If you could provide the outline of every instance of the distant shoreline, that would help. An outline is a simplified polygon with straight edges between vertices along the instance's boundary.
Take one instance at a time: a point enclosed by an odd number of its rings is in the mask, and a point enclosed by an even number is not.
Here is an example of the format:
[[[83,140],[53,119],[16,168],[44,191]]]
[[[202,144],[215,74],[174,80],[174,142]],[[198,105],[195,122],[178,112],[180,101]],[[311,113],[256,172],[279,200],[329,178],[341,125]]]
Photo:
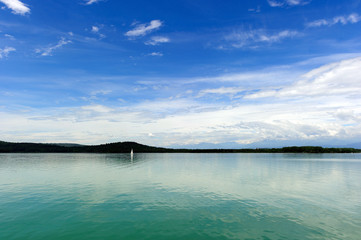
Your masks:
[[[136,153],[361,153],[361,149],[349,148],[325,148],[317,146],[295,146],[279,148],[266,148],[244,149],[178,149],[155,147],[145,145],[134,142],[120,142],[97,145],[60,144],[36,143],[16,143],[0,141],[0,153],[129,153],[132,149]]]

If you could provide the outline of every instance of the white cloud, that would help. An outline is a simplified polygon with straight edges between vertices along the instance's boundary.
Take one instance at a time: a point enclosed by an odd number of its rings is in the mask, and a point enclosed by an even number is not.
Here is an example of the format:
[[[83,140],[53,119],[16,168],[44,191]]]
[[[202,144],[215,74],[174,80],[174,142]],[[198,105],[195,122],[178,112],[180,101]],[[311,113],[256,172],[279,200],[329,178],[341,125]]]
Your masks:
[[[98,2],[103,1],[101,0],[85,0],[86,4],[85,2],[86,5],[91,5]]]
[[[329,25],[329,21],[328,21],[325,19],[318,19],[320,20],[316,20],[312,22],[305,24],[309,27],[319,27],[325,25]]]
[[[159,20],[153,20],[148,24],[139,24],[133,29],[125,33],[125,36],[132,37],[144,36],[145,35],[161,27],[163,23]]]
[[[311,1],[305,0],[307,1],[303,0],[286,0],[286,3],[289,5],[304,5],[309,3]]]
[[[346,144],[353,139],[361,139],[361,62],[361,58],[353,58],[326,65],[301,74],[297,67],[305,68],[304,64],[283,68],[279,66],[273,69],[258,70],[251,72],[226,75],[217,77],[168,80],[167,90],[148,88],[146,98],[139,98],[135,101],[127,101],[127,104],[121,104],[117,101],[107,103],[101,100],[92,104],[78,107],[51,107],[47,109],[33,109],[27,112],[22,111],[6,112],[5,108],[0,109],[0,134],[4,140],[27,141],[43,141],[47,139],[67,142],[72,141],[92,144],[123,140],[132,140],[152,145],[167,146],[174,144],[195,144],[201,142],[210,142],[217,143],[226,142],[249,143],[265,140],[310,140],[314,141],[326,139],[330,140],[338,139]],[[107,89],[112,89],[112,96],[125,96],[112,87],[105,88],[98,80],[93,95],[109,94]],[[237,98],[227,101],[211,101],[216,96],[231,95],[236,94]],[[199,90],[181,95],[191,87]],[[157,79],[158,84],[163,84],[162,79]],[[152,133],[156,138],[151,138],[147,133]]]
[[[16,51],[16,49],[12,47],[5,47],[4,49],[0,49],[0,59],[5,58],[3,57],[8,57],[9,53],[15,51]]]
[[[353,13],[347,16],[337,16],[332,19],[321,19],[310,22],[306,24],[309,27],[314,27],[327,26],[331,26],[337,24],[344,24],[342,25],[358,23],[360,20],[361,22],[361,15],[360,17],[357,13]]]
[[[258,40],[262,42],[276,42],[281,40],[285,38],[290,38],[298,35],[298,33],[297,31],[293,31],[285,30],[278,33],[271,35],[263,34],[259,35],[259,39]]]
[[[272,7],[279,7],[284,5],[282,4],[284,3],[275,1],[269,0],[268,1],[269,5]]]
[[[15,37],[9,34],[4,34],[5,37],[11,40],[15,40]]]
[[[148,55],[152,56],[163,56],[163,53],[159,52],[153,52]]]
[[[92,102],[98,100],[99,100],[100,97],[103,96],[110,94],[113,91],[109,90],[101,89],[100,90],[96,90],[92,91],[88,94],[88,96],[81,97],[80,99],[84,101],[88,101]]]
[[[340,62],[327,65],[316,69],[304,75],[303,79],[290,86],[280,88],[282,89],[261,91],[247,96],[245,98],[251,99],[268,97],[287,98],[298,98],[315,97],[338,96],[342,96],[346,98],[350,98],[354,97],[359,98],[358,96],[361,91],[361,58],[353,58],[355,59],[345,60]]]
[[[113,91],[111,90],[107,90],[101,89],[103,90],[96,90],[91,92],[91,95],[95,96],[96,95],[107,95],[111,93]]]
[[[240,87],[223,87],[219,88],[209,89],[204,89],[200,91],[197,97],[202,97],[209,94],[222,95],[229,95],[232,97],[238,93],[244,91],[244,88]]]
[[[99,27],[95,26],[92,26],[91,32],[92,31],[94,33],[98,33],[99,31]]]
[[[113,109],[102,105],[87,105],[89,106],[85,106],[81,107],[82,110],[91,112],[100,113],[109,113],[113,111]]]
[[[140,80],[136,83],[151,87],[156,86],[160,84],[167,85],[171,81],[173,86],[180,87],[186,85],[202,84],[202,86],[206,86],[208,84],[225,84],[229,85],[232,84],[236,84],[245,88],[249,88],[256,87],[254,88],[274,86],[271,84],[285,83],[289,83],[295,80],[303,72],[293,68],[292,72],[294,77],[290,78],[289,66],[285,68],[279,67],[274,68],[268,68],[254,72],[255,71],[236,73],[231,73],[217,76],[188,78],[162,79],[158,78],[154,79]],[[320,61],[316,61],[311,63],[314,64]],[[302,63],[303,66],[309,63]]]
[[[356,23],[360,21],[361,19],[361,18],[358,14],[354,13],[352,14],[350,14],[347,18],[348,22],[352,23]]]
[[[270,6],[273,7],[291,6],[305,5],[309,3],[311,1],[299,0],[282,0],[278,1],[272,0],[267,0]]]
[[[145,42],[146,45],[154,45],[152,46],[157,45],[162,43],[166,43],[170,42],[170,39],[167,37],[157,36],[152,37],[149,41]]]
[[[72,42],[69,40],[64,39],[66,38],[61,38],[61,39],[56,45],[48,47],[41,49],[36,49],[35,52],[40,54],[42,56],[51,56],[54,50],[61,48],[61,47],[70,43]]]
[[[18,0],[0,0],[0,2],[1,2],[6,5],[9,9],[11,9],[14,14],[23,15],[30,13],[30,8],[29,8],[22,2]]]
[[[262,29],[258,29],[260,30],[244,31],[239,30],[225,36],[225,40],[229,42],[231,42],[231,46],[236,48],[251,47],[257,47],[257,44],[262,43],[271,43],[278,42],[284,39],[294,37],[300,34],[298,33],[300,32],[288,30],[284,30],[276,33],[270,33]]]
[[[260,13],[261,11],[261,10],[260,6],[257,6],[257,8],[249,8],[248,11],[251,12]]]
[[[92,33],[97,35],[101,38],[105,38],[106,36],[104,34],[100,33],[100,27],[96,26],[92,26],[91,31]]]

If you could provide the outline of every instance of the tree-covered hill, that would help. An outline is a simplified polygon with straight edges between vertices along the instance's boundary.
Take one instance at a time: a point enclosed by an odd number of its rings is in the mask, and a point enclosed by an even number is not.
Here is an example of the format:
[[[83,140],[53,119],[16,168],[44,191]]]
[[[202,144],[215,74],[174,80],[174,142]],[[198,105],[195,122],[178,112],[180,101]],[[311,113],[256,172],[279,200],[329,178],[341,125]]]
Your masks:
[[[171,150],[172,149],[161,148],[149,146],[141,144],[134,142],[118,142],[116,143],[111,143],[98,145],[90,146],[78,147],[77,151],[78,150],[82,152],[97,153],[129,153],[132,148],[134,152],[144,152],[148,153],[165,152],[170,152]]]
[[[15,143],[0,141],[0,153],[129,153],[132,148],[134,152],[139,153],[361,153],[361,149],[347,148],[326,148],[314,146],[306,146],[298,147],[298,146],[279,148],[271,148],[249,149],[175,149],[154,147],[141,144],[134,142],[122,142],[94,145],[60,144],[23,143]]]
[[[0,141],[0,152],[5,153],[36,153],[57,152],[70,152],[71,149],[61,146],[50,144],[29,143],[13,143]]]
[[[4,142],[0,141],[0,152],[5,153],[44,153],[48,152],[61,153],[129,153],[132,149],[136,152],[146,152],[150,153],[155,152],[170,152],[171,150],[169,149],[153,147],[132,142],[121,142],[105,144],[89,146],[84,145],[62,144],[50,144],[28,143],[16,143]]]

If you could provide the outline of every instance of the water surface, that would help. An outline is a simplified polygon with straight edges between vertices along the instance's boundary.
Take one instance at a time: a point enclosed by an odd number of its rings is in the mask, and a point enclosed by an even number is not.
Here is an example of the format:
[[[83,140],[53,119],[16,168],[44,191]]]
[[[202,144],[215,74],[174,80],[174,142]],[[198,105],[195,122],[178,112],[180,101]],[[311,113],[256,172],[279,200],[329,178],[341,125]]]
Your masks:
[[[0,154],[0,239],[158,239],[343,239],[360,239],[361,233],[361,154],[231,154],[135,154],[132,160],[129,154]]]

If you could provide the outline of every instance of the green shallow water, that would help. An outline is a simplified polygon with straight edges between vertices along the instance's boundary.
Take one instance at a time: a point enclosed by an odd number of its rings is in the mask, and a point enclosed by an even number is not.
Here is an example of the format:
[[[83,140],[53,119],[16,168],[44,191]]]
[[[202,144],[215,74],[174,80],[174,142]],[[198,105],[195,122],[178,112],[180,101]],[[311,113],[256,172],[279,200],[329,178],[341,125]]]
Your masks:
[[[132,160],[128,154],[0,154],[0,239],[88,239],[256,239],[360,239],[361,233],[361,154],[355,154],[135,154]]]

